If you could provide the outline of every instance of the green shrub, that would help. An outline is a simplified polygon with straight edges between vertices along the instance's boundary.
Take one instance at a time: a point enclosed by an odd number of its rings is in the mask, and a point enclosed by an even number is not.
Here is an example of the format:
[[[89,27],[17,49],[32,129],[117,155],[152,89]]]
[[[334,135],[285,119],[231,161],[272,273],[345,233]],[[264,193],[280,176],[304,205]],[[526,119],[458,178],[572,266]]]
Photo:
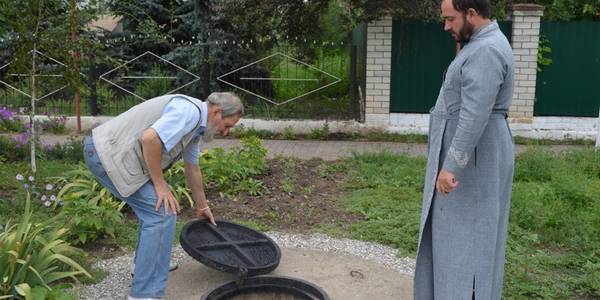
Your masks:
[[[25,128],[21,121],[11,109],[6,107],[0,107],[0,132],[22,132]]]
[[[69,137],[67,142],[63,143],[58,143],[54,145],[42,144],[41,147],[43,158],[47,159],[60,160],[66,160],[74,162],[78,162],[83,161],[83,141],[74,137]]]
[[[295,137],[293,130],[291,126],[288,126],[284,128],[282,134],[283,139],[288,140],[293,140]]]
[[[62,211],[64,215],[65,221],[71,228],[71,233],[70,237],[75,244],[84,244],[95,240],[105,234],[115,238],[115,229],[122,223],[123,217],[121,210],[125,203],[115,198],[105,187],[101,185],[84,165],[81,162],[76,169],[68,172],[57,180],[63,185],[57,197],[62,200],[64,204]]]
[[[67,160],[75,162],[79,161],[83,161],[83,141],[82,141],[71,136],[67,142],[60,144],[51,145],[39,140],[36,141],[36,158],[43,160]],[[0,152],[2,155],[5,162],[18,162],[28,160],[30,156],[30,152],[29,135],[26,133],[22,133],[13,138],[4,136],[0,136]]]
[[[122,209],[125,203],[117,199],[101,184],[96,180],[94,176],[83,163],[79,163],[78,167],[71,171],[66,172],[63,176],[58,177],[58,181],[63,185],[62,189],[58,192],[58,197],[65,202],[74,201],[80,201],[87,202],[92,205],[99,206],[99,205],[118,211]]]
[[[29,153],[29,147],[24,145],[19,145],[17,141],[9,137],[4,136],[0,136],[0,153],[2,153],[3,159],[6,162],[19,162],[24,160],[28,157]]]
[[[91,275],[72,259],[74,257],[83,255],[82,251],[71,246],[62,238],[70,233],[67,228],[57,227],[57,218],[52,218],[40,223],[32,222],[31,197],[27,193],[25,210],[18,225],[7,223],[0,232],[0,293],[9,298],[18,298],[33,299],[33,295],[40,295],[41,289],[52,290],[50,284],[69,278],[77,280],[76,276],[84,275],[91,278]]]
[[[263,173],[267,169],[266,156],[267,150],[262,145],[260,139],[253,137],[241,138],[242,147],[234,147],[227,152],[220,148],[212,149],[202,154],[200,160],[201,169],[207,185],[213,185],[218,189],[228,194],[236,195],[244,192],[251,193],[256,195],[261,193],[265,190],[263,185],[252,178]]]
[[[165,178],[173,194],[180,203],[183,199],[187,200],[189,206],[194,208],[195,202],[191,196],[190,191],[186,183],[184,161],[179,161],[164,173]]]
[[[117,227],[122,225],[123,220],[123,216],[121,212],[113,208],[102,205],[97,205],[87,201],[75,200],[65,201],[62,209],[64,220],[68,225],[70,229],[70,239],[75,244],[84,244],[92,242],[105,235],[108,235],[114,238]]]
[[[231,136],[235,138],[245,138],[249,137],[266,138],[272,138],[276,135],[274,133],[268,130],[260,130],[256,129],[253,127],[246,127],[242,125],[233,128],[231,132]]]
[[[312,129],[308,135],[308,138],[311,139],[317,139],[321,140],[322,139],[326,139],[329,135],[329,127],[327,123],[326,123],[320,128],[318,128]]]
[[[64,134],[66,131],[66,124],[67,116],[56,116],[46,113],[47,119],[35,121],[35,127],[41,129],[42,132],[56,134]]]

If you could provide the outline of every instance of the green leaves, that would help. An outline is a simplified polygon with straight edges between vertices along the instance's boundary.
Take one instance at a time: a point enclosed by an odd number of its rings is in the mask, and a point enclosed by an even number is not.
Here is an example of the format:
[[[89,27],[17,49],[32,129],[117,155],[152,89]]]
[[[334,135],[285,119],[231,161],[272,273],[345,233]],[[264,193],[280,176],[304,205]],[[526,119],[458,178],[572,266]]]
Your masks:
[[[69,245],[63,238],[68,234],[68,230],[60,226],[59,217],[55,217],[40,223],[31,222],[31,199],[28,193],[24,212],[19,223],[12,225],[8,222],[0,233],[0,285],[1,300],[20,296],[26,299],[44,299],[39,297],[45,293],[41,290],[51,290],[50,284],[66,278],[77,280],[77,276],[86,276],[91,278],[90,274],[71,258],[73,257],[83,255],[82,251]]]
[[[122,224],[123,216],[121,211],[125,203],[117,199],[104,187],[100,184],[86,167],[82,163],[74,170],[68,172],[58,180],[65,184],[57,196],[65,202],[62,210],[65,222],[71,227],[71,233],[70,237],[75,244],[85,244],[96,240],[105,234],[115,238],[116,227]]]
[[[236,195],[245,192],[251,195],[260,195],[267,189],[262,182],[253,178],[264,172],[267,168],[266,157],[267,150],[262,145],[260,139],[250,136],[241,139],[242,147],[234,147],[227,152],[220,148],[212,149],[202,154],[200,161],[200,165],[206,184],[214,186],[221,191],[227,194]]]

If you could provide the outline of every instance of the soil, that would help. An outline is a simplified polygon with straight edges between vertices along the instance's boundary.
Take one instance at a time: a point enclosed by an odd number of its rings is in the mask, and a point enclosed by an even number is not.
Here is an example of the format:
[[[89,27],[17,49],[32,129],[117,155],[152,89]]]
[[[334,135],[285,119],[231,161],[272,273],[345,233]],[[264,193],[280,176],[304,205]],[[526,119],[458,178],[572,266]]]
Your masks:
[[[207,197],[210,202],[211,209],[216,218],[233,221],[249,221],[267,226],[272,230],[278,230],[292,232],[307,232],[326,224],[349,224],[359,220],[360,216],[344,209],[340,200],[344,194],[342,187],[344,176],[341,172],[329,173],[326,177],[321,174],[321,164],[332,164],[319,159],[301,160],[290,158],[276,158],[268,161],[268,169],[263,176],[256,178],[263,182],[267,188],[266,192],[259,196],[241,195],[237,197],[228,197],[216,190],[211,188],[207,189]],[[194,218],[194,210],[186,209],[185,217]]]
[[[329,172],[324,176],[321,171],[321,166],[330,165],[336,162],[324,161],[320,159],[302,160],[290,158],[276,158],[268,160],[268,169],[264,174],[256,179],[261,180],[266,187],[266,191],[259,196],[240,195],[235,197],[226,195],[211,187],[208,182],[207,194],[213,214],[217,219],[235,222],[249,222],[260,225],[266,230],[273,230],[289,232],[304,233],[316,230],[322,226],[332,224],[343,227],[356,222],[361,219],[360,215],[347,211],[340,202],[344,195],[342,184],[344,180],[345,174],[339,171]],[[114,243],[114,239],[106,238],[84,246],[84,251],[94,258],[104,259],[125,254],[129,251]],[[183,209],[178,218],[179,223],[195,218],[195,210],[185,205],[188,201],[182,201]],[[128,222],[137,219],[132,211],[126,206],[123,210],[124,216]]]

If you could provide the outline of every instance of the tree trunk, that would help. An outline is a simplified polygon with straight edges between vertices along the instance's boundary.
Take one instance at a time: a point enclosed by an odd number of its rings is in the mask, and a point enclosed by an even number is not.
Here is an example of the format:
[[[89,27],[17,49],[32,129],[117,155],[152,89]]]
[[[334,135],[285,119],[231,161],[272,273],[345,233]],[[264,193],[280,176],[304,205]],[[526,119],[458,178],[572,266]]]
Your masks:
[[[34,120],[35,114],[35,109],[36,87],[35,81],[36,67],[36,57],[37,53],[36,44],[35,42],[33,43],[32,60],[31,87],[31,100],[30,119],[29,117],[30,125],[30,135],[29,137],[30,145],[31,165],[32,171],[35,175],[36,171],[35,146],[35,124]]]

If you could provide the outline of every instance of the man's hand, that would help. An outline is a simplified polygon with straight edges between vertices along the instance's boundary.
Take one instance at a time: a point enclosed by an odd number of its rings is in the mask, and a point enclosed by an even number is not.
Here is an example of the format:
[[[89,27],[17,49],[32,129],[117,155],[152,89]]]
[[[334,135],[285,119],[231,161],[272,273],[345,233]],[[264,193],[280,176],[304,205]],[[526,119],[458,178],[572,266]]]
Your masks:
[[[165,214],[169,214],[171,212],[175,214],[180,211],[180,207],[178,201],[172,193],[167,183],[166,182],[161,184],[154,184],[155,191],[157,195],[156,211],[158,211],[162,204],[164,206]]]
[[[212,211],[209,209],[211,208],[207,206],[203,208],[197,207],[196,210],[196,214],[197,218],[202,219],[203,219],[207,218],[210,222],[212,224],[216,226],[218,226],[217,225],[212,214]]]
[[[441,170],[439,174],[436,182],[436,186],[437,192],[446,195],[451,192],[458,186],[458,182],[455,178],[454,174],[450,172],[445,170]]]

